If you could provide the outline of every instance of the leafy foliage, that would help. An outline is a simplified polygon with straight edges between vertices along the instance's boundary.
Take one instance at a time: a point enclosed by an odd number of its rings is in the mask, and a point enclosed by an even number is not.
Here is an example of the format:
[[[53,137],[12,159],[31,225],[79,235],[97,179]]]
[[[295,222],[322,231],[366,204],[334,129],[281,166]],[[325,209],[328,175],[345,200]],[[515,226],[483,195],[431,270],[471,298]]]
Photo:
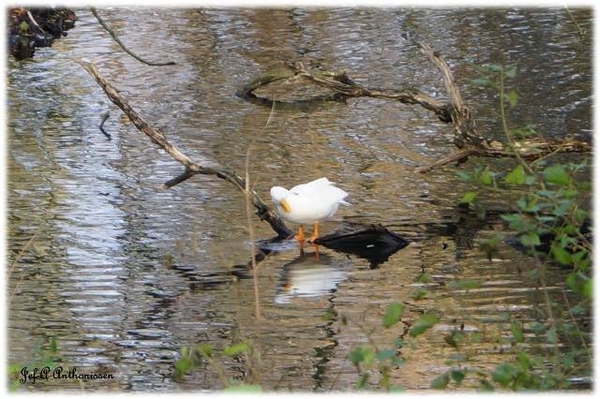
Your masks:
[[[198,367],[205,365],[215,373],[220,376],[225,386],[224,392],[251,393],[262,392],[262,386],[247,378],[241,381],[235,381],[226,377],[226,373],[223,365],[224,357],[242,358],[242,364],[247,364],[249,371],[243,375],[254,374],[258,373],[255,365],[258,356],[252,344],[246,341],[242,341],[231,344],[220,351],[211,344],[204,343],[189,347],[182,347],[180,353],[182,354],[175,364],[175,371],[173,377],[175,381],[182,381],[184,377]]]
[[[386,348],[380,349],[374,344],[364,345],[355,347],[349,354],[349,359],[356,368],[359,375],[356,385],[356,389],[360,390],[379,387],[387,391],[400,391],[401,387],[393,385],[391,381],[391,371],[396,368],[400,367],[405,362],[401,355],[401,349],[407,344],[402,337],[403,333],[401,337],[393,341],[391,346]],[[397,325],[401,320],[404,309],[404,304],[399,302],[392,302],[386,309],[383,317],[382,324],[385,329],[390,329]],[[373,375],[379,375],[379,381],[372,381]],[[370,335],[368,340],[371,342]]]
[[[528,333],[540,338],[535,341],[548,346],[552,350],[521,347],[525,342],[524,325],[507,314],[510,347],[515,349],[515,361],[499,364],[492,371],[464,367],[462,357],[455,358],[456,367],[432,380],[431,386],[436,389],[444,389],[452,385],[460,386],[467,375],[477,379],[481,390],[487,391],[496,389],[525,390],[564,389],[570,387],[569,376],[584,374],[591,371],[591,354],[589,332],[577,319],[591,316],[592,285],[591,268],[592,247],[589,202],[591,196],[590,171],[590,159],[585,159],[579,162],[562,162],[546,158],[530,162],[521,158],[516,154],[517,165],[507,171],[493,170],[491,166],[480,167],[471,173],[460,171],[459,178],[480,184],[478,188],[470,188],[458,202],[462,206],[468,205],[477,215],[486,214],[484,200],[486,191],[510,198],[513,208],[500,216],[510,233],[504,234],[497,232],[479,245],[490,260],[500,244],[505,240],[532,257],[536,268],[528,273],[543,288],[548,267],[560,266],[569,270],[564,281],[564,291],[579,295],[565,312],[543,289],[544,305],[534,309],[541,322],[528,324]],[[493,64],[476,68],[483,75],[473,81],[473,85],[491,88],[498,93],[500,117],[506,139],[514,149],[517,145],[515,140],[537,137],[538,133],[532,125],[513,129],[508,126],[508,111],[517,106],[519,97],[515,89],[506,89],[506,83],[516,76],[516,65],[505,66]],[[460,331],[454,331],[443,338],[453,349],[460,350],[473,338]],[[515,240],[508,234],[514,234]]]

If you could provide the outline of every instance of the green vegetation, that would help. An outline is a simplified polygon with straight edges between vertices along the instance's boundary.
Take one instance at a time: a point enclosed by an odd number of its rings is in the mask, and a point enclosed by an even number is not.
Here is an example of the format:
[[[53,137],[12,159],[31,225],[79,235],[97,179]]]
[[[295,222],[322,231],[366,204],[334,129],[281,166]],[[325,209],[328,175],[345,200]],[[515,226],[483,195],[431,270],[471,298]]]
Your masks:
[[[494,170],[489,166],[481,166],[471,173],[460,172],[459,177],[478,184],[478,189],[464,194],[459,204],[469,207],[479,218],[486,218],[487,212],[483,195],[490,193],[510,198],[511,208],[499,215],[510,233],[497,233],[491,238],[480,243],[480,248],[490,259],[503,241],[509,242],[533,258],[536,267],[527,271],[528,277],[537,283],[542,294],[542,303],[534,308],[536,322],[529,325],[527,333],[535,335],[538,345],[521,348],[524,337],[523,325],[517,320],[507,320],[512,335],[508,342],[514,350],[514,362],[499,365],[492,371],[457,367],[435,379],[431,386],[440,389],[452,384],[459,386],[468,373],[479,379],[482,389],[540,390],[563,389],[570,387],[569,377],[591,374],[592,357],[589,328],[585,325],[591,316],[592,291],[591,264],[592,255],[590,202],[591,196],[591,162],[589,158],[575,162],[551,156],[529,161],[520,157],[517,150],[515,154],[517,165],[507,170]],[[527,139],[534,139],[540,135],[532,125],[509,128],[508,113],[518,105],[517,89],[507,89],[507,83],[517,75],[517,66],[488,65],[478,68],[483,77],[472,81],[474,85],[491,88],[498,93],[499,109],[503,135],[512,148],[527,144]],[[562,303],[558,303],[549,296],[546,281],[547,272],[560,267],[568,270],[564,283]],[[462,332],[456,332],[447,341],[467,346],[469,338]]]
[[[213,345],[205,343],[189,347],[183,347],[181,350],[181,356],[175,364],[175,371],[173,377],[175,381],[182,381],[185,375],[189,374],[196,368],[202,366],[206,366],[220,378],[225,387],[224,392],[262,392],[262,387],[256,382],[259,358],[259,354],[249,342],[241,341],[228,346],[219,351]],[[241,381],[235,381],[226,376],[226,370],[224,364],[227,358],[236,359],[242,364],[246,365],[246,372],[244,372],[245,380]]]
[[[360,390],[367,389],[382,389],[386,391],[401,391],[402,387],[392,384],[392,371],[406,363],[401,354],[401,349],[408,345],[415,345],[409,340],[419,336],[432,327],[440,320],[438,316],[433,314],[423,314],[410,323],[403,321],[404,329],[398,338],[394,339],[389,347],[380,348],[371,337],[375,330],[367,332],[368,345],[357,346],[349,353],[349,358],[359,374],[359,378],[356,384],[356,389]],[[404,303],[394,302],[387,307],[384,315],[382,324],[384,329],[391,329],[401,321],[404,308]],[[407,333],[409,338],[405,339]],[[378,377],[377,381],[372,380]]]
[[[533,306],[527,321],[518,320],[508,312],[500,313],[495,323],[504,334],[464,330],[462,326],[446,333],[443,341],[454,350],[445,362],[449,369],[432,379],[431,387],[435,389],[477,388],[482,391],[546,391],[572,388],[571,377],[591,377],[592,355],[590,327],[592,298],[592,255],[590,202],[591,196],[591,162],[589,158],[574,162],[552,155],[534,160],[524,159],[515,151],[516,163],[504,170],[496,170],[490,165],[479,166],[472,172],[460,171],[458,175],[474,187],[459,199],[459,205],[468,208],[481,220],[492,219],[498,212],[488,210],[487,198],[504,197],[507,208],[498,215],[505,227],[505,232],[497,232],[490,238],[480,242],[480,248],[490,260],[505,241],[532,257],[534,267],[524,275],[540,287],[540,301]],[[357,368],[359,378],[356,388],[393,390],[398,389],[392,382],[391,371],[404,363],[399,351],[408,344],[404,339],[406,331],[411,338],[420,335],[439,321],[438,317],[426,314],[419,317],[389,348],[379,349],[368,333],[369,345],[356,347],[350,354],[350,359]],[[507,89],[507,83],[517,76],[517,66],[488,65],[478,68],[483,76],[473,81],[474,85],[491,88],[498,93],[500,118],[505,139],[514,150],[539,136],[534,126],[509,127],[508,114],[519,104],[517,89]],[[512,361],[501,363],[490,369],[477,365],[476,345],[485,340],[493,340],[503,347],[503,351],[512,355]],[[561,296],[551,297],[548,292],[547,275],[555,270],[566,270]],[[402,317],[403,305],[394,302],[388,308],[383,319],[383,328],[392,328],[399,320],[409,325]],[[451,288],[462,290],[476,289],[482,284],[479,280],[451,281]],[[427,299],[431,293],[425,288],[418,288],[410,295],[413,300]],[[423,273],[417,280],[425,284],[432,279],[428,273]],[[379,381],[373,381],[374,374],[379,376]]]
[[[7,368],[10,383],[9,390],[13,392],[17,391],[21,384],[23,378],[22,374],[25,369],[29,372],[33,372],[34,368],[40,370],[46,367],[46,368],[55,369],[58,365],[59,357],[57,340],[55,336],[48,337],[48,343],[40,343],[36,345],[32,359],[26,363],[9,364]]]

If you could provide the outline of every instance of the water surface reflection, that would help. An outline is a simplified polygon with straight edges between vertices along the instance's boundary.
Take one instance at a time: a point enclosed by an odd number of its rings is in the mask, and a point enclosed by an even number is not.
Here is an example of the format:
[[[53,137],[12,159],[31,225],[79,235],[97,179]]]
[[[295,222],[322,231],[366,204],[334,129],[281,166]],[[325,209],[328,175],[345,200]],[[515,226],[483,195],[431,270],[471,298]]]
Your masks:
[[[392,301],[407,301],[407,317],[415,317],[425,309],[441,315],[440,325],[404,353],[406,364],[393,372],[394,382],[410,390],[426,389],[452,353],[442,333],[465,323],[468,330],[485,333],[470,362],[491,369],[512,354],[496,342],[509,328],[500,313],[534,323],[530,311],[540,303],[540,292],[524,272],[532,261],[510,247],[503,246],[492,263],[476,249],[475,240],[491,236],[491,226],[483,225],[464,235],[455,204],[469,188],[449,167],[424,175],[414,174],[415,167],[436,160],[453,150],[448,128],[423,109],[374,99],[352,99],[344,103],[325,103],[313,108],[276,110],[267,125],[271,111],[235,97],[236,90],[280,60],[300,60],[310,67],[344,71],[364,85],[389,89],[411,85],[438,97],[443,95],[437,70],[400,37],[407,28],[445,54],[478,119],[481,132],[499,132],[494,97],[466,84],[476,75],[469,63],[519,63],[520,106],[512,116],[515,124],[534,124],[550,136],[591,135],[591,34],[580,40],[563,9],[522,9],[500,10],[344,8],[330,9],[204,9],[107,8],[98,10],[132,50],[144,56],[177,61],[173,67],[150,68],[123,54],[86,9],[80,9],[76,29],[28,62],[8,61],[8,183],[7,264],[14,263],[7,286],[10,295],[8,325],[9,363],[28,363],[56,337],[62,364],[85,371],[108,370],[117,377],[110,381],[59,381],[21,386],[20,390],[85,390],[175,391],[223,388],[226,382],[209,363],[202,363],[180,382],[172,379],[182,347],[209,343],[219,350],[245,339],[261,354],[259,367],[237,357],[223,360],[223,375],[240,382],[252,375],[268,390],[323,391],[351,389],[359,377],[347,354],[367,341],[366,329],[377,329],[371,338],[382,345],[399,337],[400,329],[378,330],[385,307]],[[247,148],[254,142],[250,170],[255,190],[265,199],[272,185],[287,185],[326,176],[350,193],[353,205],[322,226],[325,233],[334,231],[344,222],[379,223],[413,241],[374,270],[367,260],[323,248],[317,260],[310,249],[301,257],[296,248],[283,248],[260,263],[257,281],[262,319],[254,318],[255,296],[253,281],[235,276],[235,266],[248,263],[249,253],[244,198],[233,186],[209,176],[198,176],[168,191],[156,187],[182,172],[182,167],[149,142],[113,106],[73,57],[90,57],[151,124],[164,130],[170,140],[195,160],[225,165],[239,172],[245,169]],[[557,268],[549,276],[549,295],[562,295],[557,285],[565,273]],[[482,282],[478,290],[460,290],[450,282],[469,279]],[[254,217],[255,238],[268,239],[273,232]],[[591,10],[570,11],[591,32]],[[109,142],[97,127],[106,109],[112,113],[105,127],[113,137]],[[414,293],[425,288],[428,295],[417,300]],[[427,283],[418,279],[426,272],[432,277]]]

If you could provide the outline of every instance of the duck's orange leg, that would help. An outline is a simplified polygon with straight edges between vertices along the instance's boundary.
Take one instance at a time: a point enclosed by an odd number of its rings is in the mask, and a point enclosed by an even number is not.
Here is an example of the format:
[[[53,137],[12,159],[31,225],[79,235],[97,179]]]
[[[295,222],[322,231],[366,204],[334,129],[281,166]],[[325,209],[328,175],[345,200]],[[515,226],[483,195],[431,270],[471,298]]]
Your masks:
[[[319,236],[319,222],[315,222],[313,235],[311,237],[309,240],[310,243],[313,243]]]
[[[305,240],[304,230],[302,225],[300,225],[299,228],[298,233],[295,237],[295,238],[300,244],[302,246]]]

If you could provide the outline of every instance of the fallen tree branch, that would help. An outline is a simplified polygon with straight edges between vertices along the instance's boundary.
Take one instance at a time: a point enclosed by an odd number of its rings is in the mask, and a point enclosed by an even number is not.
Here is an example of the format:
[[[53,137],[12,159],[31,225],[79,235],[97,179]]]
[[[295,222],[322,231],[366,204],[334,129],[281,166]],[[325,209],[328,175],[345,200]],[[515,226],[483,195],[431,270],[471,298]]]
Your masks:
[[[486,139],[478,133],[470,110],[463,101],[458,87],[455,82],[450,68],[446,62],[440,55],[433,51],[429,45],[418,42],[414,42],[421,50],[426,57],[435,64],[442,74],[444,85],[451,100],[451,120],[454,127],[454,144],[462,150],[429,166],[420,168],[420,172],[426,172],[438,166],[453,162],[463,163],[471,155],[491,157],[516,157],[524,159],[537,159],[552,153],[561,152],[592,152],[591,144],[583,141],[572,139],[557,140],[537,139],[526,139],[513,142],[507,145],[495,140]]]
[[[245,181],[233,172],[225,169],[220,169],[197,164],[168,141],[163,132],[150,126],[129,104],[125,98],[115,89],[99,71],[94,64],[87,60],[80,59],[76,60],[90,75],[104,91],[110,100],[124,112],[136,128],[148,136],[151,141],[163,149],[175,160],[185,166],[185,171],[180,175],[162,185],[163,190],[169,188],[197,174],[214,175],[233,184],[242,193],[246,194]],[[294,234],[275,213],[262,200],[253,189],[248,194],[257,212],[258,217],[269,224],[279,237],[284,238],[290,237]]]
[[[394,100],[410,105],[419,105],[435,113],[439,120],[445,123],[452,123],[454,130],[453,142],[459,151],[429,165],[423,166],[417,170],[424,174],[437,167],[451,163],[463,163],[472,155],[488,157],[517,157],[523,159],[535,160],[553,153],[564,152],[583,152],[588,153],[592,151],[592,145],[587,142],[568,138],[563,140],[529,139],[520,140],[505,144],[499,141],[487,139],[478,133],[471,111],[464,101],[447,62],[427,44],[422,43],[406,38],[420,48],[422,52],[441,72],[445,89],[450,99],[450,102],[443,102],[411,88],[406,88],[399,90],[386,90],[370,89],[352,81],[345,72],[325,71],[310,71],[300,62],[285,62],[244,86],[237,94],[240,97],[260,105],[272,105],[274,101],[257,95],[255,91],[274,82],[296,83],[304,81],[331,90],[331,95],[312,98],[321,101],[342,100],[352,97],[370,97]]]
[[[100,16],[97,12],[96,7],[90,7],[90,10],[96,18],[100,24],[111,36],[124,51],[138,61],[150,66],[162,66],[173,65],[177,64],[173,61],[162,63],[156,63],[145,60],[138,56],[126,47],[121,41],[118,36],[105,22]]]
[[[241,88],[237,93],[238,97],[263,105],[271,105],[273,100],[258,97],[254,92],[258,89],[272,83],[284,80],[290,83],[299,82],[303,79],[332,91],[331,95],[315,97],[312,101],[337,101],[352,97],[368,97],[389,99],[412,105],[418,104],[435,113],[440,120],[447,123],[451,118],[447,104],[412,88],[405,88],[399,91],[371,89],[365,87],[351,80],[345,72],[327,71],[308,71],[301,62],[292,63],[284,61],[281,66],[269,71]]]

